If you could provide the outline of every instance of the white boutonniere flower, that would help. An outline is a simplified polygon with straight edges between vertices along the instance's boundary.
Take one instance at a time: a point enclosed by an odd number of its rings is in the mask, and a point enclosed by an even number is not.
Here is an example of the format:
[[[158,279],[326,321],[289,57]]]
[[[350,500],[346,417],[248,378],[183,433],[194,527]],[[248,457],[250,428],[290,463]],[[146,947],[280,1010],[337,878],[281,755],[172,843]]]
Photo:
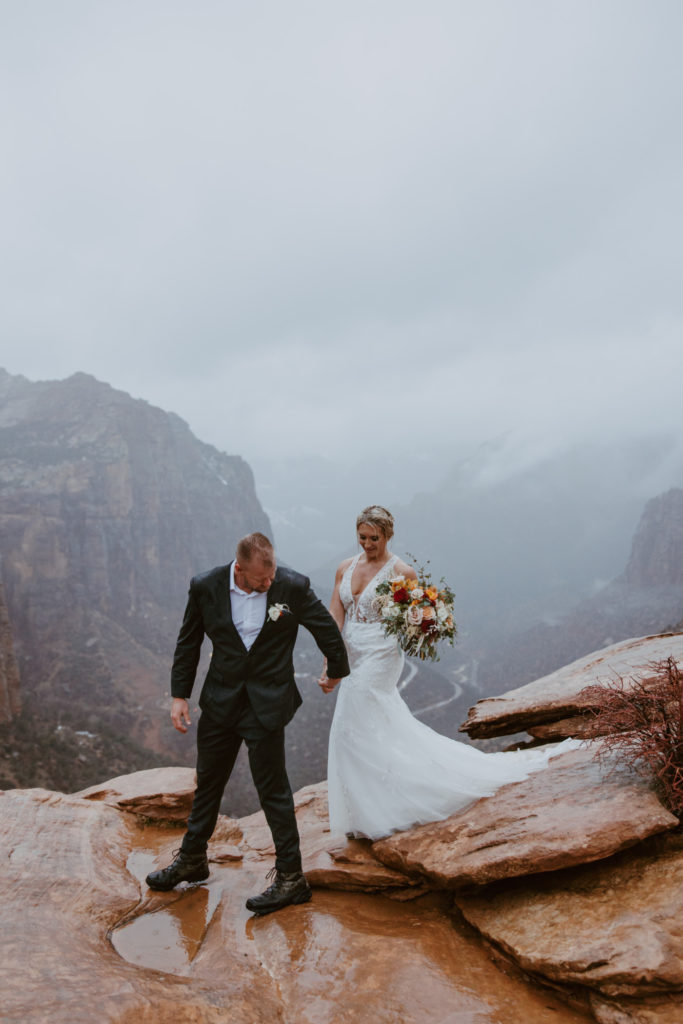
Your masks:
[[[279,603],[275,603],[269,607],[267,614],[271,621],[276,621],[285,613],[290,613],[290,610],[287,604]]]

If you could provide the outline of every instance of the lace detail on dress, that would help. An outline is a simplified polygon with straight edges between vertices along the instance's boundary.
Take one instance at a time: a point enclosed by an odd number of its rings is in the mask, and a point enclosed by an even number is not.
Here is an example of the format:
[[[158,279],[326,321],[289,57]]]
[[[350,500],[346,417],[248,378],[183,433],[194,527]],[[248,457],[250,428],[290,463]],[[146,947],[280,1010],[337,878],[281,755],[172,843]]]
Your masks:
[[[352,561],[343,575],[340,585],[340,596],[347,620],[358,622],[379,622],[381,617],[373,605],[377,587],[381,582],[390,579],[398,556],[392,556],[380,569],[365,587],[356,601],[353,596],[351,586],[352,576],[360,557],[359,553]]]

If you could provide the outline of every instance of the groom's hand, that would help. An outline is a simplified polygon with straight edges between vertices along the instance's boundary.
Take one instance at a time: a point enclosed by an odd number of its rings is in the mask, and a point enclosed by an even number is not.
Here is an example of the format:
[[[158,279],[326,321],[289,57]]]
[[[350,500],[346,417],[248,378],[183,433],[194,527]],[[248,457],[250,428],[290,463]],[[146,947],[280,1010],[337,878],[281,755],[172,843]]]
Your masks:
[[[341,682],[341,678],[330,678],[323,674],[318,681],[318,683],[324,693],[331,693],[337,685]]]
[[[188,703],[185,699],[179,698],[174,698],[172,703],[171,712],[171,719],[176,730],[182,733],[187,733],[187,728],[191,723]]]

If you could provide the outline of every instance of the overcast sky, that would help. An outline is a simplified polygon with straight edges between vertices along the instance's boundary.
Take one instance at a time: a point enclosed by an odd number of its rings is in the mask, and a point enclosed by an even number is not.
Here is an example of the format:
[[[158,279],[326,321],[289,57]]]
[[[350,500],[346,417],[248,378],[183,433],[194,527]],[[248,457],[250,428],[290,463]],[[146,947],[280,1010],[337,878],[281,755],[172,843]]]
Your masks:
[[[473,445],[504,432],[545,443],[624,434],[640,428],[679,429],[682,358],[683,4],[678,0],[310,0],[191,0],[0,0],[0,108],[2,112],[0,366],[33,379],[64,378],[79,369],[184,417],[200,438],[242,455],[394,451],[450,442]]]

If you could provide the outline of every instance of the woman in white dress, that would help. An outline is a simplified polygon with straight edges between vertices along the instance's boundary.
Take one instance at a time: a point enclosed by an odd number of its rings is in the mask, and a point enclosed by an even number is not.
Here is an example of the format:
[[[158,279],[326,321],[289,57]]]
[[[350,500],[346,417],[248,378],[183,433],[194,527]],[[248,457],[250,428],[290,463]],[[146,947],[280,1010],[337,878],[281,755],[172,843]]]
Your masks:
[[[393,516],[382,506],[369,506],[357,518],[357,535],[362,552],[338,566],[330,611],[342,631],[349,657],[351,674],[341,681],[329,742],[328,769],[329,814],[332,836],[353,835],[377,839],[419,823],[443,819],[475,800],[487,796],[506,783],[518,781],[546,765],[549,758],[577,743],[570,740],[558,746],[514,752],[486,753],[435,732],[414,717],[396,689],[405,658],[394,637],[385,636],[379,613],[372,605],[379,582],[401,576],[412,577],[415,570],[391,553],[387,545],[393,535]],[[324,671],[319,682],[325,693],[331,690]]]

